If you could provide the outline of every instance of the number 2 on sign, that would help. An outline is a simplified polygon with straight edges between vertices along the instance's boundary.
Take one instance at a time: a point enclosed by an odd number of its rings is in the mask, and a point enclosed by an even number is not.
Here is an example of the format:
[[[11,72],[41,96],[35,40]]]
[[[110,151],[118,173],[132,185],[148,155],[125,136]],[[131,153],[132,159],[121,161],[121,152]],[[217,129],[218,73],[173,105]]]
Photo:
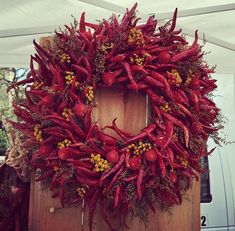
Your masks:
[[[201,216],[201,226],[203,227],[207,226],[206,220],[206,216]]]

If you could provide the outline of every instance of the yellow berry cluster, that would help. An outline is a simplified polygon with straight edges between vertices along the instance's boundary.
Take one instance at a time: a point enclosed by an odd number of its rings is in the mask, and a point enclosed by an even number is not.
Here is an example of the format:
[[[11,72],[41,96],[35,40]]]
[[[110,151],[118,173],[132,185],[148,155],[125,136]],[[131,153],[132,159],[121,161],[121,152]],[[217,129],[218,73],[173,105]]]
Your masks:
[[[169,82],[171,84],[176,84],[178,87],[180,83],[181,85],[182,79],[179,73],[176,69],[172,69],[170,73],[168,71],[168,74],[172,74],[170,75],[174,77],[174,79],[170,79]]]
[[[162,111],[166,112],[170,112],[171,110],[171,109],[168,103],[165,103],[160,107]]]
[[[69,85],[74,81],[75,77],[74,72],[68,71],[65,72],[66,76],[65,74],[66,85]]]
[[[87,89],[86,97],[89,102],[91,102],[94,98],[94,91],[92,86],[88,86]]]
[[[188,160],[184,159],[185,158],[179,157],[177,154],[176,158],[184,168],[187,168],[188,164]]]
[[[80,197],[84,197],[85,193],[86,194],[88,187],[89,186],[80,186],[82,187],[78,187],[76,190],[77,192]]]
[[[90,158],[90,162],[94,164],[94,171],[98,172],[102,172],[105,171],[105,170],[110,168],[110,166],[107,160],[103,159],[100,154],[91,154]]]
[[[35,81],[32,86],[33,89],[39,89],[43,84],[43,82]]]
[[[136,143],[133,143],[128,145],[125,151],[128,152],[133,152],[133,154],[138,156],[138,155],[143,153],[148,150],[152,149],[152,147],[151,143],[147,142],[141,142],[141,141],[135,144]]]
[[[192,74],[193,76],[192,70],[190,67],[189,72],[186,79],[185,84],[185,85],[189,85],[192,79]]]
[[[107,51],[109,51],[113,48],[114,44],[112,42],[110,43],[102,44],[99,49],[101,52],[107,53]]]
[[[68,62],[66,63],[71,63],[71,58],[68,54],[64,53],[63,52],[60,56],[60,61],[63,63]]]
[[[151,56],[150,54],[146,52],[146,54],[145,52],[143,56],[142,56],[135,54],[131,57],[130,58],[131,63],[135,63],[140,66],[142,67],[144,66],[144,62],[146,58]]]
[[[34,131],[34,135],[36,139],[36,141],[42,142],[43,140],[42,136],[42,132],[40,128],[40,126],[38,123],[36,126],[35,124]]]
[[[73,143],[68,139],[64,139],[63,141],[57,143],[59,144],[57,145],[59,149],[60,148],[61,149],[67,147],[71,144]]]
[[[129,33],[128,40],[128,44],[133,44],[140,45],[138,46],[144,45],[144,40],[143,33],[139,30],[135,28],[132,28]]]
[[[72,114],[72,110],[69,108],[64,108],[62,114],[63,117],[65,117],[66,121],[69,121],[69,114],[70,116]]]

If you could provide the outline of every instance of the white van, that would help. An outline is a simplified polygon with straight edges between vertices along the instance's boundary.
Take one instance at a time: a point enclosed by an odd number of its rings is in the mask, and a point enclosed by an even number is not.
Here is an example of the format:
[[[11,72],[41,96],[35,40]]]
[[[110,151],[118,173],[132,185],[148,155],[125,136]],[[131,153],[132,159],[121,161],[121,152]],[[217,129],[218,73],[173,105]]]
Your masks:
[[[206,231],[235,231],[235,214],[233,193],[232,184],[232,179],[226,153],[223,153],[223,148],[217,147],[212,156],[209,157],[209,170],[210,168],[209,177],[207,173],[201,177],[201,230]]]
[[[209,179],[207,175],[202,176],[201,185],[201,231],[235,231],[235,159],[235,143],[226,145],[222,145],[222,147],[217,147],[211,156],[208,157],[209,173]],[[222,75],[216,74],[212,76],[218,80],[218,89],[215,93],[215,99],[214,99],[218,106],[222,110],[222,114],[228,119],[225,124],[224,133],[226,134],[225,141],[235,141],[235,75]],[[208,146],[211,148],[216,146],[211,141]]]

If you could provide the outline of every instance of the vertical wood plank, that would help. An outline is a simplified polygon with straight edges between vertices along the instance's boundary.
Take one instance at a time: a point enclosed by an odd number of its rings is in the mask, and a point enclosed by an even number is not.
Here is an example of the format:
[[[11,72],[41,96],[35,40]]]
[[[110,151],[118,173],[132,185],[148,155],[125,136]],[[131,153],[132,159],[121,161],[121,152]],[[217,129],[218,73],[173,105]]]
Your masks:
[[[101,88],[103,89],[97,89],[95,95],[98,106],[94,110],[93,116],[93,120],[98,122],[98,125],[102,128],[107,125],[112,125],[113,119],[117,118],[116,123],[118,127],[129,133],[134,134],[138,133],[145,127],[147,123],[146,118],[146,96],[140,93],[130,92],[125,94],[120,90],[115,88],[111,89]],[[120,139],[116,134],[106,128],[105,132],[113,135]]]

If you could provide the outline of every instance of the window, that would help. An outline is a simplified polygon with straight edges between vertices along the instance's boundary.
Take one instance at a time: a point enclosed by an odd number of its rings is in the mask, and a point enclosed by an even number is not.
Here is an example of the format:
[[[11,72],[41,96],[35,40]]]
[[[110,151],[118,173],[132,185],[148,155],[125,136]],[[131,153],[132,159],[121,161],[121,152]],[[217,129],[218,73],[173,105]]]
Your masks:
[[[205,171],[205,173],[201,174],[201,203],[210,203],[212,200],[212,196],[210,190],[210,185],[209,168],[208,157],[203,157],[201,161],[201,165],[202,167]]]

